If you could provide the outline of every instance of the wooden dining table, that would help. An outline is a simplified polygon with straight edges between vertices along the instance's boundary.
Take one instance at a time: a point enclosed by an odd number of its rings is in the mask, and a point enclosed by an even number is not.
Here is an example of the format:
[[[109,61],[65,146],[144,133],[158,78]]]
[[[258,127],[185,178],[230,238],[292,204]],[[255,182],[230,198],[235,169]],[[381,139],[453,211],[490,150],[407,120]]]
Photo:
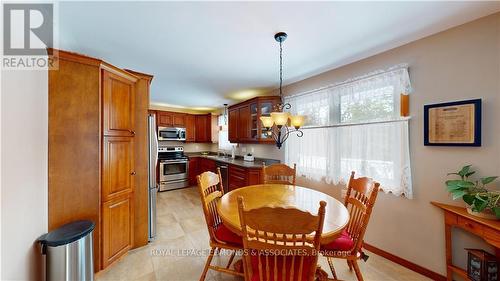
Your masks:
[[[246,209],[252,209],[265,206],[286,207],[293,207],[310,213],[316,215],[318,211],[320,201],[324,201],[327,203],[323,231],[321,239],[321,244],[326,244],[331,242],[336,239],[347,225],[349,220],[349,214],[345,206],[338,200],[326,194],[306,187],[281,184],[260,184],[239,188],[231,191],[223,195],[217,205],[218,212],[221,219],[225,226],[235,233],[241,236],[242,232],[239,218],[237,198],[242,195]]]

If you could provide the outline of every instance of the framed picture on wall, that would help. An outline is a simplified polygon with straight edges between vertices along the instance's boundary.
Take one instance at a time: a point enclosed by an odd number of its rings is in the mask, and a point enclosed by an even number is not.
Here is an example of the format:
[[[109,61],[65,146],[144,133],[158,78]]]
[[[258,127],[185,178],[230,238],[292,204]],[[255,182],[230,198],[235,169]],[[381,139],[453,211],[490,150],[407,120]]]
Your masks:
[[[424,145],[429,146],[481,146],[481,99],[472,99],[474,100],[459,101],[428,105],[424,105]]]

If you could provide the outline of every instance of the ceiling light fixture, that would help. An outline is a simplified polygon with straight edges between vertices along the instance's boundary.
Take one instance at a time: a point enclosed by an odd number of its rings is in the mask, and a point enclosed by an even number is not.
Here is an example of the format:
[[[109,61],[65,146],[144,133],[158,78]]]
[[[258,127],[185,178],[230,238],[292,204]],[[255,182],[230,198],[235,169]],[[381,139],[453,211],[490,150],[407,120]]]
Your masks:
[[[286,32],[279,32],[274,35],[275,40],[279,42],[280,50],[280,83],[279,88],[280,102],[275,107],[273,112],[268,116],[260,116],[263,126],[267,129],[267,133],[272,136],[275,141],[278,148],[280,149],[282,145],[288,138],[290,133],[297,133],[297,137],[302,137],[304,132],[299,129],[303,126],[306,117],[302,115],[292,115],[288,112],[283,111],[291,109],[291,105],[288,103],[283,103],[282,89],[283,77],[282,43],[286,40],[287,36]]]

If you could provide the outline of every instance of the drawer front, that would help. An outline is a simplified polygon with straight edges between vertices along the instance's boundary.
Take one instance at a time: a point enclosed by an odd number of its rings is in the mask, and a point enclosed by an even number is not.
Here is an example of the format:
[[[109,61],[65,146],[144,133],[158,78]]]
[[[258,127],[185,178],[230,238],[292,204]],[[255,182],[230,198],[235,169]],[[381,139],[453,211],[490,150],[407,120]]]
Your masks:
[[[462,217],[458,217],[458,226],[468,231],[477,235],[483,235],[483,229],[482,225],[466,218]]]

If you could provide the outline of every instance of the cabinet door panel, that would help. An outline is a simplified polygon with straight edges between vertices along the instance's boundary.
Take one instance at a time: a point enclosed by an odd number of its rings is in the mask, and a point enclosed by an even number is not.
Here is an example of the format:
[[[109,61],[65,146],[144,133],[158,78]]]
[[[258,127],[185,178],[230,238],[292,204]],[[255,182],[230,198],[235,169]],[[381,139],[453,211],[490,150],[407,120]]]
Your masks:
[[[173,126],[173,115],[169,112],[160,112],[159,110],[157,120],[158,118],[158,126],[168,127]]]
[[[196,131],[195,136],[195,141],[198,142],[211,142],[211,114],[206,114],[208,115],[196,115],[195,118],[195,127]]]
[[[240,141],[247,142],[252,140],[251,138],[251,134],[250,117],[251,111],[250,106],[245,106],[239,109],[239,119],[238,134]]]
[[[173,125],[176,126],[181,127],[185,127],[186,119],[185,121],[186,115],[187,114],[181,114],[177,113],[173,115]]]
[[[186,142],[194,142],[195,140],[195,135],[196,127],[195,120],[195,116],[193,115],[188,114],[185,119],[186,129]]]
[[[103,144],[103,163],[102,167],[103,171],[102,176],[102,200],[106,201],[123,194],[132,192],[133,188],[133,182],[132,178],[134,173],[134,150],[133,137],[104,137]]]
[[[230,110],[229,111],[229,117],[228,124],[229,122],[228,129],[228,138],[230,142],[235,143],[239,142],[238,130],[239,118],[239,109],[232,109]]]
[[[197,157],[190,157],[189,162],[189,184],[192,185],[196,185],[197,183],[197,177],[199,173],[199,158]]]
[[[133,203],[130,196],[125,196],[103,203],[102,217],[103,253],[103,269],[109,265],[124,254],[131,248],[133,239]]]
[[[135,90],[135,83],[123,77],[102,70],[103,74],[102,82],[103,92],[103,131],[104,135],[113,136],[130,136],[134,135],[134,120]]]

